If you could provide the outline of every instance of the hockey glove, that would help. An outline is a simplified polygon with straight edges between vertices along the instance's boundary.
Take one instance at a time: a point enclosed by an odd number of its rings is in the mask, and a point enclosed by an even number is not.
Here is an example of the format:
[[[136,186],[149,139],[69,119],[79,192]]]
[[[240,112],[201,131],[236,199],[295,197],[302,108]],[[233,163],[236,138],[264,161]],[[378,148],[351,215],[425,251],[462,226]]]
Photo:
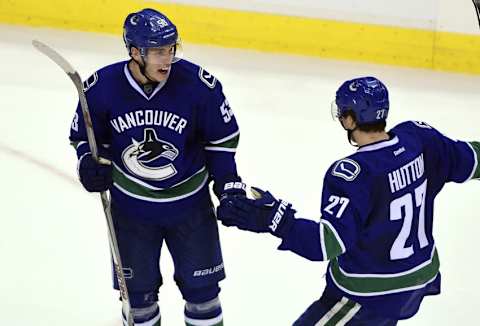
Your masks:
[[[226,203],[235,198],[246,198],[246,191],[245,193],[246,186],[241,180],[238,176],[234,178],[230,178],[232,181],[216,183],[214,187],[214,191],[219,199],[220,203],[217,209],[217,218],[220,220],[228,219],[228,208],[226,205]]]
[[[79,159],[78,166],[78,172],[80,181],[86,190],[90,192],[100,192],[108,190],[111,186],[113,182],[112,179],[112,167],[110,161],[102,158],[100,158],[100,162],[96,162],[92,157],[91,153],[86,153]]]
[[[225,209],[228,213],[228,219],[222,220],[222,223],[227,226],[236,226],[240,229],[245,230],[262,233],[263,232],[269,232],[278,237],[283,238],[288,232],[293,224],[295,212],[291,204],[281,200],[277,200],[270,192],[266,192],[258,188],[252,187],[251,190],[255,199],[241,198],[234,198],[225,203]]]

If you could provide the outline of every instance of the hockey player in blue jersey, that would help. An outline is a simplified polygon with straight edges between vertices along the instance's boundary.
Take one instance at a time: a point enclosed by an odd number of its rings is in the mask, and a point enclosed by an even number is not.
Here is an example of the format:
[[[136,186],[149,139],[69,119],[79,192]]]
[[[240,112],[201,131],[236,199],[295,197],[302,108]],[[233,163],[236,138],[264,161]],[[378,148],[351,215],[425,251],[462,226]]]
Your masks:
[[[294,324],[299,326],[322,325],[395,325],[398,320],[410,318],[417,312],[424,297],[440,293],[439,259],[432,232],[434,198],[448,181],[458,183],[480,178],[480,142],[453,141],[425,123],[410,121],[399,124],[386,133],[385,129],[389,106],[388,90],[378,79],[371,77],[348,80],[338,90],[332,106],[334,115],[348,133],[348,139],[359,146],[355,153],[332,164],[325,175],[321,203],[321,217],[319,222],[295,217],[295,211],[289,203],[276,199],[268,192],[252,187],[255,199],[225,199],[226,203],[219,208],[218,217],[226,225],[256,232],[268,232],[282,239],[279,250],[289,250],[312,261],[329,260],[325,289],[321,298],[313,303]]]
[[[124,40],[131,60],[112,64],[100,69],[84,82],[84,88],[89,105],[100,156],[111,161],[111,165],[96,163],[90,152],[80,106],[78,106],[71,128],[70,139],[77,152],[80,181],[87,190],[93,192],[109,190],[111,195],[112,215],[127,284],[135,325],[160,326],[160,310],[157,301],[162,278],[159,268],[160,251],[164,241],[172,257],[175,270],[174,279],[185,301],[185,321],[187,325],[223,325],[222,311],[219,299],[219,282],[225,277],[216,219],[208,187],[210,180],[214,182],[214,192],[218,197],[226,198],[245,195],[244,185],[237,173],[234,157],[239,138],[239,130],[231,109],[223,93],[221,83],[201,67],[180,58],[181,46],[176,26],[164,15],[152,9],[145,9],[127,16],[124,25]],[[114,288],[119,289],[114,276]]]

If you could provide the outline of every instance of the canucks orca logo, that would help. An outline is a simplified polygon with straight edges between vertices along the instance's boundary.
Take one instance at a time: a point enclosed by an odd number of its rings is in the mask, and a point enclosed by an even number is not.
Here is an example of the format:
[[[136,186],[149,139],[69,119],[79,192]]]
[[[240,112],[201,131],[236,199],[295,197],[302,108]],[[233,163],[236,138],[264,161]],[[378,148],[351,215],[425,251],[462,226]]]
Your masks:
[[[144,140],[139,142],[132,138],[132,144],[123,151],[122,156],[123,161],[128,170],[135,175],[145,179],[157,181],[164,180],[173,176],[177,173],[177,171],[172,163],[160,166],[155,166],[155,162],[157,162],[162,158],[172,161],[178,156],[179,152],[175,146],[168,142],[158,139],[154,129],[146,128],[144,131]]]

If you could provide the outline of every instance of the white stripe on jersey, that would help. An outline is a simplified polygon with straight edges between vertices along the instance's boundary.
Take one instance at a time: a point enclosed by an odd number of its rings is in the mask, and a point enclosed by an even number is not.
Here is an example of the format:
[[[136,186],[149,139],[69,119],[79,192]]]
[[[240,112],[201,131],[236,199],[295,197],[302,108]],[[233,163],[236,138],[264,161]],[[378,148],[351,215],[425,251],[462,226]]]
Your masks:
[[[376,296],[403,292],[416,290],[425,287],[429,284],[433,282],[438,276],[439,275],[438,273],[429,280],[423,284],[418,285],[409,287],[395,289],[391,290],[374,292],[358,292],[349,290],[339,284],[335,279],[332,272],[331,268],[329,266],[328,271],[332,280],[339,289],[346,293],[357,296],[369,297],[370,296]]]
[[[384,141],[374,144],[370,145],[366,145],[361,147],[356,151],[358,152],[362,152],[371,151],[387,147],[392,146],[398,143],[399,141],[399,139],[396,135],[393,139]]]
[[[213,144],[219,144],[227,141],[234,138],[235,137],[239,135],[240,131],[238,129],[237,131],[221,139],[216,140],[212,141],[208,141],[208,143]]]
[[[476,152],[470,143],[466,142],[466,143],[470,149],[471,149],[473,153],[474,161],[473,169],[469,176],[465,181],[471,180],[473,177],[475,173],[478,166],[478,158]]]
[[[343,326],[353,318],[356,313],[360,310],[361,306],[360,304],[356,303],[355,303],[354,307],[340,320],[338,321],[337,326]]]
[[[322,222],[320,220],[319,227],[320,237],[320,241],[322,253],[322,260],[326,260],[327,259],[327,255],[325,242],[324,231],[324,226]]]
[[[337,315],[340,311],[350,300],[345,297],[341,297],[343,298],[338,302],[313,326],[322,326],[326,325],[329,321]],[[360,309],[362,305],[356,303],[336,324],[336,326],[342,326],[349,322],[353,317]]]
[[[435,252],[436,247],[433,244],[431,254],[429,259],[422,263],[408,270],[396,273],[374,274],[349,273],[345,271],[339,266],[339,269],[343,275],[350,277],[363,278],[392,278],[407,275],[417,271],[428,265],[432,263]]]
[[[346,252],[346,248],[343,241],[342,240],[340,236],[337,231],[330,222],[324,219],[322,219],[321,218],[320,223],[325,223],[332,231],[334,235],[341,247],[342,251],[342,253],[344,253]]]
[[[208,146],[203,148],[206,150],[210,151],[214,151],[231,152],[236,152],[236,148],[232,148],[218,147],[216,147]]]
[[[338,302],[313,326],[322,326],[324,325],[333,318],[333,316],[337,314],[346,304],[348,301],[349,300],[345,297],[341,297],[343,298]]]

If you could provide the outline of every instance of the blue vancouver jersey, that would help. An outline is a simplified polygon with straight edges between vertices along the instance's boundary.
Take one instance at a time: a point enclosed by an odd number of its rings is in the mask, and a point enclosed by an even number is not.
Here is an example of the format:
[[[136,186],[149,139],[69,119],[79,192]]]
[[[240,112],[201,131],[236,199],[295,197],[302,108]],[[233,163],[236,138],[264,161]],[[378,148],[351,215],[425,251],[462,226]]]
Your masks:
[[[173,64],[167,82],[146,91],[135,81],[128,67],[128,61],[113,64],[99,70],[84,82],[84,88],[100,153],[107,152],[113,163],[113,186],[110,191],[113,205],[125,215],[141,219],[157,221],[161,223],[174,223],[180,216],[187,216],[191,211],[211,204],[208,187],[208,180],[217,181],[237,175],[234,157],[239,138],[239,128],[223,92],[221,83],[204,69],[185,60]],[[90,152],[80,106],[78,105],[71,128],[70,140],[75,147],[79,158]]]
[[[360,147],[353,155],[335,162],[326,173],[323,186],[320,223],[304,219],[296,219],[291,230],[283,240],[279,249],[292,251],[311,260],[329,260],[327,275],[327,289],[334,291],[376,311],[381,315],[398,319],[408,318],[416,313],[424,296],[440,293],[439,259],[432,232],[434,201],[435,197],[447,182],[461,182],[480,178],[480,168],[478,162],[480,155],[480,142],[471,143],[451,140],[425,123],[419,122],[405,122],[393,128],[389,133],[391,139]]]

